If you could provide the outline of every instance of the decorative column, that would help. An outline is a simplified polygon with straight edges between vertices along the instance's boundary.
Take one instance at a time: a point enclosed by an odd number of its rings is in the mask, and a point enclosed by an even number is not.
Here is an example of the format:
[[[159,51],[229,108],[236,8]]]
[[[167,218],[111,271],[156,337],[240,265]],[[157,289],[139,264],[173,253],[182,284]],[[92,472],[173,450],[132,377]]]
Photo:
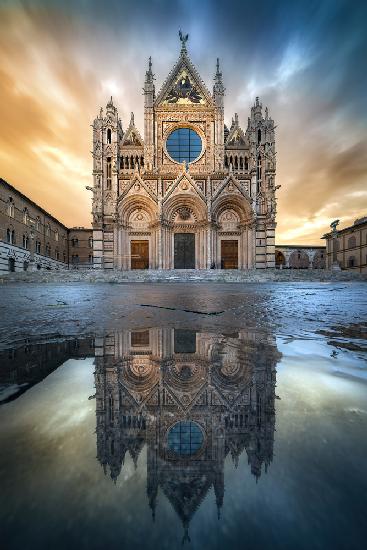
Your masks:
[[[332,237],[332,263],[331,267],[332,271],[340,271],[341,269],[339,263],[337,259],[337,244],[338,232],[336,228],[339,223],[339,220],[335,220],[329,225],[332,229],[331,235]]]

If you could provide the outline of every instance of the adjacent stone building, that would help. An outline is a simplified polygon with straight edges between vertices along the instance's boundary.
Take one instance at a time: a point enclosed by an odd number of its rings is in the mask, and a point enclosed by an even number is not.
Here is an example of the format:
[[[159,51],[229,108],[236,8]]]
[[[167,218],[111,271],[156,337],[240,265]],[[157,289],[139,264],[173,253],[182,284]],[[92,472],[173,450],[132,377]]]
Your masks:
[[[70,230],[58,220],[30,199],[7,182],[0,178],[0,272],[25,271],[30,268],[39,269],[67,269],[70,263],[77,267],[84,266],[93,267],[93,252],[92,229],[80,228],[74,228]],[[79,258],[79,262],[75,262],[75,255]],[[72,245],[76,242],[77,246]]]
[[[18,271],[27,270],[32,258],[38,269],[61,269],[66,267],[68,263],[68,229],[62,223],[4,180],[0,178],[0,272],[9,271]]]
[[[69,248],[69,266],[73,269],[88,269],[93,268],[93,239],[92,230],[84,227],[73,227],[68,230]]]
[[[354,271],[362,273],[367,273],[367,216],[355,220],[353,225],[337,231],[337,236],[335,241],[337,261],[341,269]],[[331,269],[333,261],[333,241],[332,232],[325,234],[327,254],[327,268]]]
[[[275,263],[277,268],[289,269],[325,269],[326,265],[326,246],[289,245],[276,245],[275,250]]]
[[[133,114],[125,131],[112,98],[93,122],[93,234],[95,267],[109,269],[204,269],[211,268],[234,269],[264,268],[275,267],[276,181],[275,123],[257,97],[247,122],[247,128],[243,131],[236,113],[229,128],[224,123],[224,99],[225,89],[218,60],[211,93],[190,60],[186,47],[187,36],[180,35],[182,46],[178,60],[166,79],[160,91],[156,94],[151,59],[146,72],[144,86],[144,137],[136,127]]]

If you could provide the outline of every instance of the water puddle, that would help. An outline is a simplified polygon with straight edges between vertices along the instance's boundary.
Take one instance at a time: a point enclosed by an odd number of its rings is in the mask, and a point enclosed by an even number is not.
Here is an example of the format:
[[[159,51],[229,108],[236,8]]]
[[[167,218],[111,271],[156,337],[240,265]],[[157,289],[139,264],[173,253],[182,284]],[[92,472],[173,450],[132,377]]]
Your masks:
[[[185,326],[182,319],[178,328],[163,323],[74,335],[68,338],[55,332],[47,341],[35,336],[8,346],[0,355],[0,518],[4,548],[161,548],[210,548],[313,549],[362,548],[365,540],[367,397],[364,326],[338,325],[324,330],[293,333],[235,326]]]

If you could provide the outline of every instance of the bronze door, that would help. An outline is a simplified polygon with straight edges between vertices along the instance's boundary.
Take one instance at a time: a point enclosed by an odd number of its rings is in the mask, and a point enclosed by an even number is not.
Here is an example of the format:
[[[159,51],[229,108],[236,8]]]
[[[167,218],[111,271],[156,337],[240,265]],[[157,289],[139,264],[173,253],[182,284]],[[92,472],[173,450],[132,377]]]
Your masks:
[[[195,269],[195,234],[191,233],[174,233],[174,269]]]
[[[136,241],[131,241],[131,269],[149,269],[149,240],[138,240]]]
[[[221,269],[238,269],[238,240],[221,240]]]

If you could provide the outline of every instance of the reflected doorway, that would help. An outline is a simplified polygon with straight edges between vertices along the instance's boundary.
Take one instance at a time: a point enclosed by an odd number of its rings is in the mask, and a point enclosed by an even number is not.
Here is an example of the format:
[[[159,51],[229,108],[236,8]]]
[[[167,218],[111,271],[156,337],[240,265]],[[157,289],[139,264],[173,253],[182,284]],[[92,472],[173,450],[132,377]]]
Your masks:
[[[238,240],[221,240],[221,269],[238,269]]]
[[[131,269],[149,269],[149,240],[132,240],[131,243]]]
[[[174,269],[195,269],[195,233],[174,233]]]

